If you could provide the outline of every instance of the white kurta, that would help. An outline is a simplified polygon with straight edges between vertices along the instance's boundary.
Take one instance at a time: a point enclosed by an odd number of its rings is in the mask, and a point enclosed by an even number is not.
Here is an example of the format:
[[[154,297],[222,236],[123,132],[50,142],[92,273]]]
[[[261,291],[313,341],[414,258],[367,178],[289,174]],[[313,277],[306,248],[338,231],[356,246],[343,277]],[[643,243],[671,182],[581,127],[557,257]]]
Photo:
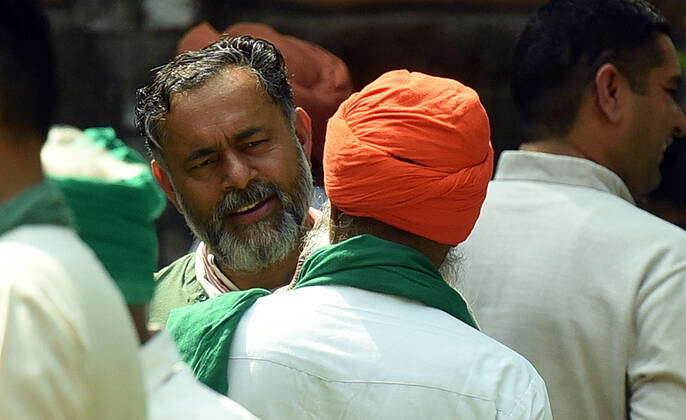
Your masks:
[[[490,183],[486,201],[474,232],[463,246],[462,292],[474,309],[483,331],[517,351],[533,363],[546,381],[555,420],[625,419],[630,414],[633,419],[684,419],[686,409],[686,232],[637,208],[626,186],[615,173],[588,160],[534,152],[505,152],[501,157],[495,180]]]
[[[260,298],[242,318],[232,343],[229,370],[229,396],[258,416],[265,419],[513,419],[550,419],[549,407],[544,383],[530,364],[516,353],[444,312],[406,299],[343,286],[312,286]]]
[[[141,350],[141,357],[145,379],[146,391],[148,398],[148,404],[149,420],[187,420],[198,419],[215,420],[219,419],[246,420],[252,420],[257,419],[242,407],[225,396],[219,394],[197,381],[189,367],[183,363],[174,343],[166,330],[162,330],[148,341]]]
[[[48,225],[35,225],[16,228],[0,236],[0,419],[103,420],[125,419],[136,420],[145,418],[145,398],[138,354],[138,341],[123,299],[93,253],[70,228]]]

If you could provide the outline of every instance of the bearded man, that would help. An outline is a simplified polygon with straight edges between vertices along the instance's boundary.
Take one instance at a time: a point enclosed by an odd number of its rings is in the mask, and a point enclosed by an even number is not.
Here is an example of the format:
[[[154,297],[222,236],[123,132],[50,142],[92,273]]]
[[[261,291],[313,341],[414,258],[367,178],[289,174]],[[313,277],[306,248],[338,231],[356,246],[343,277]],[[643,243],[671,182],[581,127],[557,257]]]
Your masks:
[[[153,156],[152,171],[169,199],[184,216],[188,225],[201,242],[197,250],[179,259],[156,274],[158,285],[150,310],[150,323],[164,325],[171,309],[205,300],[225,292],[256,287],[272,289],[289,283],[295,269],[304,235],[317,217],[309,208],[313,186],[308,160],[311,149],[311,120],[303,109],[295,107],[282,56],[271,43],[245,36],[221,40],[201,50],[181,54],[156,72],[152,84],[138,91],[137,123],[147,142]]]

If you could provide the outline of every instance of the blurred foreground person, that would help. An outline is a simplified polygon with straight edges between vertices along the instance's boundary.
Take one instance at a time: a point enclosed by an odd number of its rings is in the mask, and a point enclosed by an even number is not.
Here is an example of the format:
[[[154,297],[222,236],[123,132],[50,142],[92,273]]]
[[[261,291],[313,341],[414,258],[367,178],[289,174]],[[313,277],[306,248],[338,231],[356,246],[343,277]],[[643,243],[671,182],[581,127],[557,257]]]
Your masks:
[[[317,212],[309,208],[313,187],[308,158],[311,148],[311,124],[309,116],[303,109],[295,107],[282,56],[272,44],[246,36],[221,40],[201,50],[184,53],[156,72],[152,85],[138,91],[137,123],[153,154],[152,171],[169,199],[184,216],[188,225],[201,242],[197,250],[179,259],[156,274],[158,284],[151,307],[151,321],[164,327],[170,310],[231,291],[257,287],[272,289],[289,283],[294,273],[304,236],[313,225]]]
[[[150,338],[145,330],[146,314],[145,306],[152,296],[154,287],[153,275],[157,259],[157,241],[154,222],[164,209],[166,198],[154,179],[145,159],[118,139],[113,129],[108,127],[87,129],[83,132],[72,127],[53,127],[42,151],[42,160],[45,171],[64,194],[75,215],[77,230],[81,238],[91,247],[123,293],[144,344],[140,351],[148,404],[148,418],[152,420],[191,419],[255,419],[248,412],[227,398],[216,393],[196,381],[190,369],[182,362],[174,344],[165,330]],[[102,219],[107,214],[106,224]]]
[[[686,232],[639,209],[634,202],[659,185],[659,166],[666,146],[686,131],[686,118],[676,100],[683,80],[667,23],[659,12],[643,0],[552,0],[530,19],[515,50],[512,72],[512,94],[524,131],[520,151],[503,152],[481,216],[464,249],[464,292],[485,332],[527,357],[545,378],[555,419],[683,419],[686,404],[686,335],[682,333],[686,318]]]
[[[173,310],[168,326],[182,353],[202,381],[227,394],[263,418],[414,419],[418,418],[519,419],[550,419],[545,385],[532,366],[524,358],[479,332],[463,298],[445,282],[437,270],[452,247],[467,238],[479,213],[492,168],[489,121],[476,93],[457,81],[397,70],[384,75],[344,102],[329,122],[324,157],[325,184],[331,203],[329,232],[332,245],[317,249],[305,260],[291,290],[272,295],[265,289],[228,293],[202,303]]]
[[[120,294],[91,250],[79,239],[72,225],[72,216],[58,188],[43,178],[40,153],[50,125],[56,100],[55,67],[48,22],[31,0],[3,0],[0,17],[0,169],[0,295],[0,418],[16,420],[27,419],[145,419],[145,399],[134,329]]]
[[[288,72],[288,82],[292,86],[295,105],[304,109],[312,118],[312,145],[311,162],[315,193],[313,206],[319,209],[326,199],[323,189],[322,159],[327,121],[335,112],[341,102],[349,97],[352,92],[352,83],[347,66],[342,60],[328,51],[316,45],[292,36],[284,35],[267,25],[256,23],[241,22],[227,27],[220,34],[209,22],[202,22],[189,30],[178,43],[177,53],[201,49],[223,37],[247,35],[268,41],[273,44],[283,56]],[[257,1],[252,8],[259,8]],[[251,8],[250,4],[241,8]]]

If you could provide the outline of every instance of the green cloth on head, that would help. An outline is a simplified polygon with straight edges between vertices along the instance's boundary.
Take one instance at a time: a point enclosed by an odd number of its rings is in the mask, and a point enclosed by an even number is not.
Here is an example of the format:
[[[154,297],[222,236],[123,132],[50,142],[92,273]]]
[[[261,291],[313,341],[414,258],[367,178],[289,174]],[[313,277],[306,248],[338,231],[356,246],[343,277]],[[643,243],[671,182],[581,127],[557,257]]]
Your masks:
[[[478,328],[462,296],[445,282],[438,271],[428,258],[414,249],[370,235],[362,235],[315,251],[304,263],[294,289],[311,286],[339,285],[352,287],[414,300],[443,311],[471,326]],[[167,328],[175,340],[183,359],[190,365],[198,379],[216,391],[226,395],[228,391],[228,362],[233,335],[244,312],[248,310],[257,299],[271,293],[263,288],[225,293],[207,301],[173,310],[170,316]]]
[[[94,146],[102,148],[111,159],[107,158],[92,164],[110,166],[111,162],[129,164],[103,170],[107,176],[60,173],[51,177],[64,193],[68,204],[74,213],[77,230],[82,239],[90,246],[124,295],[127,305],[145,305],[152,297],[154,289],[153,273],[156,269],[158,245],[154,221],[162,212],[166,203],[165,195],[156,182],[144,158],[117,138],[114,129],[107,127],[86,129],[76,144],[91,153]],[[73,159],[89,159],[90,155],[78,156],[78,147]],[[121,177],[113,176],[112,172],[123,172]]]
[[[73,226],[73,217],[65,202],[64,197],[58,188],[47,179],[23,191],[5,203],[0,204],[0,235],[20,226],[25,225],[47,224],[63,226]]]
[[[682,53],[683,52],[678,52],[678,59],[682,69],[686,69],[686,54]]]

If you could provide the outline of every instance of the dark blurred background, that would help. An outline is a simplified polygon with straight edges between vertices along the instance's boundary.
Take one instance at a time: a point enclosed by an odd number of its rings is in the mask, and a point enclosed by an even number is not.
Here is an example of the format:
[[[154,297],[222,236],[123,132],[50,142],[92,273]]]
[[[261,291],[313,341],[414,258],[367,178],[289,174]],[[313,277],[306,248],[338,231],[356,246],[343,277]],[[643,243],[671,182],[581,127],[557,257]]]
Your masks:
[[[358,90],[387,70],[402,68],[458,79],[478,91],[491,119],[493,144],[498,152],[512,147],[515,131],[510,102],[508,71],[510,56],[517,35],[534,9],[545,2],[541,0],[409,0],[405,2],[377,0],[224,0],[43,0],[44,5],[53,25],[61,90],[57,122],[83,128],[95,126],[113,126],[124,141],[145,154],[143,143],[134,126],[135,91],[149,82],[151,69],[164,64],[174,55],[177,43],[186,30],[197,23],[207,19],[219,31],[238,21],[266,23],[281,32],[318,44],[339,56],[349,67],[354,86]],[[160,243],[160,266],[165,265],[187,251],[193,240],[182,219],[170,205],[159,223]],[[686,31],[686,0],[654,0],[673,23],[677,43],[682,45]]]

